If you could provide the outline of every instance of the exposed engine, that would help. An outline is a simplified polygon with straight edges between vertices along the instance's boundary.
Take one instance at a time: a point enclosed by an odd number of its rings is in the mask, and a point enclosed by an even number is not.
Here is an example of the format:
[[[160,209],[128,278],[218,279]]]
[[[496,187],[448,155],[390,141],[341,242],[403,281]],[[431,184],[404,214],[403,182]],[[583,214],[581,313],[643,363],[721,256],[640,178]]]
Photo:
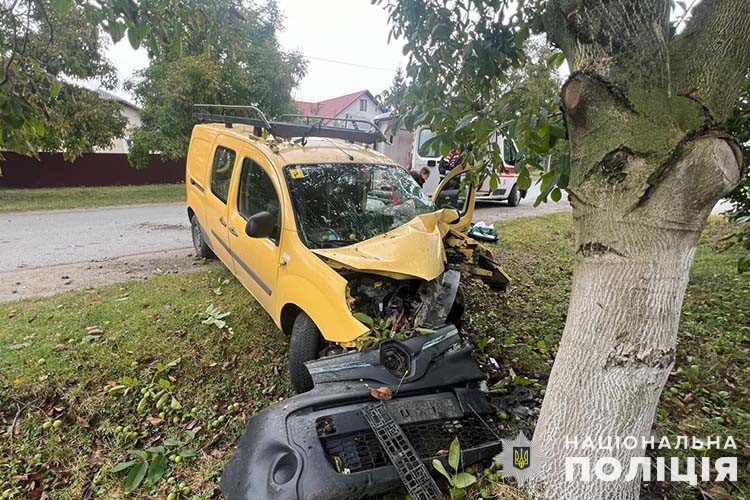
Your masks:
[[[459,290],[460,272],[453,270],[448,270],[437,278],[429,282],[421,280],[401,280],[375,275],[352,273],[348,278],[348,290],[351,310],[355,313],[361,313],[377,320],[384,320],[390,317],[394,332],[406,324],[427,328],[436,328],[450,322],[457,324],[463,311]]]

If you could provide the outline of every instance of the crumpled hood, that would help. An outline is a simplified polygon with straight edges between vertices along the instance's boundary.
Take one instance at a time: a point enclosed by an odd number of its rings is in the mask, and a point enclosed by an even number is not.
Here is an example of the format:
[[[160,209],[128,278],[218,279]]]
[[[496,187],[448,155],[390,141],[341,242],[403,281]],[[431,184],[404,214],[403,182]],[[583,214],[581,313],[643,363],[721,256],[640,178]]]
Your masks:
[[[431,213],[419,215],[404,225],[383,234],[346,247],[325,249],[313,249],[312,251],[323,258],[350,269],[384,275],[399,279],[419,278],[430,281],[444,272],[446,259],[443,238],[450,228],[449,224],[456,220],[456,212],[452,210],[441,210]]]

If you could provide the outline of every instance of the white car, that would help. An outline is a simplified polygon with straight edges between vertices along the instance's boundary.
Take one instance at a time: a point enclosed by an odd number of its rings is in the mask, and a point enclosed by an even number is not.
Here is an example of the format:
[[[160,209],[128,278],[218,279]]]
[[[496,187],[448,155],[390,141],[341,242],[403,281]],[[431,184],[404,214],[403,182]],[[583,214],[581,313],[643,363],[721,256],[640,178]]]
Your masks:
[[[517,156],[517,148],[513,141],[496,132],[493,136],[493,140],[500,146],[503,164],[495,166],[497,177],[497,185],[493,191],[490,175],[484,178],[477,192],[477,200],[500,201],[506,201],[509,206],[516,207],[526,195],[527,191],[517,186],[518,175],[515,171]],[[415,135],[413,154],[412,169],[418,171],[423,167],[428,168],[431,173],[424,186],[425,192],[432,194],[442,178],[439,168],[442,158],[437,151],[429,147],[426,143],[436,135],[426,126],[418,129]]]

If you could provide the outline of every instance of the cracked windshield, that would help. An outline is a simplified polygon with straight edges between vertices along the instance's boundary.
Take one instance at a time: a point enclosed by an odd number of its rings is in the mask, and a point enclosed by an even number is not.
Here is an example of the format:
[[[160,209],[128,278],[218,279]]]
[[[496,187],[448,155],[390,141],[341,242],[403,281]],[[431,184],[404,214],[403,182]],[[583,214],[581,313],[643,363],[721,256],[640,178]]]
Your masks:
[[[404,224],[418,215],[437,210],[430,199],[406,171],[396,165],[356,164],[323,164],[290,166],[285,168],[285,174],[291,193],[296,217],[302,236],[308,247],[325,248],[349,245],[381,234]]]

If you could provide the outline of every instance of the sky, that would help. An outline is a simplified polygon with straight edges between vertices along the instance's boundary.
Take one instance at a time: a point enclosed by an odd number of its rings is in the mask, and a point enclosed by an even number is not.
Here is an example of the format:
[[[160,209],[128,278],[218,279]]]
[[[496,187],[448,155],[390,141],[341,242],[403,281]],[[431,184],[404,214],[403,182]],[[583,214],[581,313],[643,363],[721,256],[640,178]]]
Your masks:
[[[297,100],[318,101],[367,89],[376,94],[388,88],[399,65],[406,67],[406,59],[401,53],[402,43],[397,41],[388,42],[389,27],[386,12],[380,7],[371,5],[369,0],[277,0],[285,15],[285,31],[279,34],[279,41],[284,50],[301,52],[308,58],[308,73],[292,95]],[[109,57],[116,67],[121,83],[130,78],[134,72],[147,66],[147,57],[144,50],[133,51],[126,38],[109,49]],[[121,88],[117,93],[132,100]]]

